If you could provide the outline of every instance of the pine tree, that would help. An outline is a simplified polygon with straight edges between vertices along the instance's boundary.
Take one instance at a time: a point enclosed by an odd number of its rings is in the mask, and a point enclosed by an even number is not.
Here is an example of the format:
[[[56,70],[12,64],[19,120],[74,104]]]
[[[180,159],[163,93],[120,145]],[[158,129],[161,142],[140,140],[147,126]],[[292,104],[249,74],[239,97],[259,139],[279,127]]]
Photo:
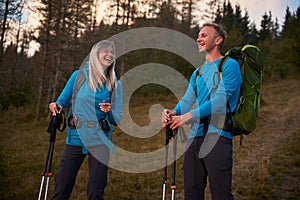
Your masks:
[[[6,32],[8,31],[8,24],[11,20],[16,23],[22,14],[21,12],[22,2],[21,0],[9,0],[3,1],[5,0],[1,1],[0,2],[0,24],[1,28],[0,39],[0,66],[1,64],[1,57],[3,56],[5,39]]]
[[[47,91],[48,97],[48,102],[55,99],[57,95],[56,89],[61,90],[65,82],[59,81],[62,80],[61,75],[63,71],[70,73],[74,68],[75,63],[78,67],[80,62],[77,58],[82,58],[82,52],[78,51],[78,49],[82,49],[82,45],[78,44],[78,39],[90,25],[91,7],[93,1],[77,0],[68,1],[64,0],[42,0],[43,5],[39,9],[45,18],[41,20],[42,27],[40,29],[40,35],[38,39],[41,43],[42,47],[42,55],[40,75],[39,74],[40,79],[37,106],[36,119],[38,119],[40,115],[41,99],[44,95],[43,91]],[[48,110],[46,105],[44,110]]]
[[[299,73],[300,71],[300,60],[299,56],[300,50],[300,41],[299,37],[300,31],[300,8],[299,6],[296,12],[292,14],[289,10],[289,7],[287,7],[286,12],[285,19],[283,27],[281,34],[281,42],[285,45],[282,50],[282,54],[283,54],[281,57],[287,65],[291,68],[296,68]]]
[[[263,41],[267,39],[268,37],[272,37],[272,26],[273,28],[272,16],[271,12],[269,12],[269,16],[266,12],[262,17],[263,19],[261,21],[261,28],[259,32],[259,37],[261,41]]]

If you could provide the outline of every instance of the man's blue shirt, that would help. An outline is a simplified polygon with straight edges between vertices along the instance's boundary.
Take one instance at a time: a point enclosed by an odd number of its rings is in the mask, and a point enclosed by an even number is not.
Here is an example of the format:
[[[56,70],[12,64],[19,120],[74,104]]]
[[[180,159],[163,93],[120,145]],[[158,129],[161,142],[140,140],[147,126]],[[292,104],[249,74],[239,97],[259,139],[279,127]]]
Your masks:
[[[231,110],[235,110],[239,98],[240,88],[242,81],[239,63],[233,59],[229,58],[224,62],[221,75],[218,70],[218,66],[221,60],[221,58],[213,62],[205,62],[200,69],[194,71],[190,79],[189,86],[184,96],[174,108],[179,116],[188,112],[192,112],[192,120],[194,123],[191,129],[190,136],[188,137],[203,136],[203,124],[198,123],[200,119],[214,115],[223,115],[227,112],[226,105],[228,100]],[[218,129],[212,125],[209,125],[208,132],[216,132],[227,138],[232,138],[231,133]]]

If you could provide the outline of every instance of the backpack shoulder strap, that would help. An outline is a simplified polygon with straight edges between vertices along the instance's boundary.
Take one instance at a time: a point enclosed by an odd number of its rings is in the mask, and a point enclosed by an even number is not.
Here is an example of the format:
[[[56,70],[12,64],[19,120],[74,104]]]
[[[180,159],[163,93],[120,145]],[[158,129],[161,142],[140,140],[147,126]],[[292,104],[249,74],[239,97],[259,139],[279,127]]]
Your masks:
[[[74,101],[77,94],[80,88],[86,79],[85,75],[83,71],[84,70],[79,70],[78,73],[75,84],[73,90],[72,97],[72,101]]]
[[[224,55],[221,59],[221,60],[218,66],[219,77],[221,80],[222,76],[222,68],[227,59],[231,58],[230,57],[229,55]]]
[[[194,89],[196,94],[197,90],[197,87],[199,76],[202,76],[201,70],[203,65],[202,65],[198,67],[196,73],[196,79]]]

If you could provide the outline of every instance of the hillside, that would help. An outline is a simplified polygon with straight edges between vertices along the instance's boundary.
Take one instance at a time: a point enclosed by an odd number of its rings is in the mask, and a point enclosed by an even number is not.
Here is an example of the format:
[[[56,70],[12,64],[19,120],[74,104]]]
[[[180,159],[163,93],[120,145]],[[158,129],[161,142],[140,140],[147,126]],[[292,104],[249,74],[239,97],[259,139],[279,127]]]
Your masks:
[[[263,87],[262,103],[257,128],[251,135],[244,137],[242,146],[240,146],[238,137],[234,139],[234,161],[233,190],[236,200],[273,199],[300,199],[300,175],[300,114],[300,80],[294,79],[270,83],[266,83]],[[1,189],[0,194],[3,199],[37,199],[41,179],[40,175],[44,166],[48,145],[48,136],[46,130],[48,118],[38,123],[33,123],[33,114],[27,106],[26,108],[12,109],[2,115],[0,120],[2,132],[0,138],[0,183]],[[162,189],[163,169],[152,172],[139,174],[121,172],[110,168],[108,184],[105,195],[108,200],[114,199],[145,200],[161,199]],[[121,146],[125,146],[133,151],[147,150],[163,146],[164,142],[163,134],[144,140],[131,138],[118,130],[114,136]],[[85,162],[79,173],[71,199],[86,199],[87,163]],[[65,133],[58,133],[55,148],[53,164],[53,174],[57,170],[65,138]],[[182,156],[177,163],[177,182],[176,199],[183,199]],[[135,105],[132,112],[144,110],[148,112],[149,100],[141,98],[140,103]],[[140,116],[135,118],[140,124],[147,123],[147,112],[132,114]],[[162,105],[173,105],[175,102],[168,102],[166,98],[161,97]],[[50,182],[50,194],[52,193],[54,182],[54,176]],[[171,191],[168,189],[168,199]],[[208,191],[206,196],[210,196]]]

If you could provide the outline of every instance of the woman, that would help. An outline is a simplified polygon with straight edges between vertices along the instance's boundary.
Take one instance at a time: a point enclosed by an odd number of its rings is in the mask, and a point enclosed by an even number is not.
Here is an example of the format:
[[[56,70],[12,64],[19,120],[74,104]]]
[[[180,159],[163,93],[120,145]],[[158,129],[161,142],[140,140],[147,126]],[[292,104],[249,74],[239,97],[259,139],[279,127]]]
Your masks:
[[[68,123],[66,143],[63,152],[60,166],[55,179],[55,189],[53,199],[69,199],[75,182],[78,171],[86,155],[88,155],[89,175],[87,190],[88,199],[103,199],[104,190],[107,181],[107,177],[109,154],[109,149],[114,150],[110,142],[110,133],[112,130],[111,124],[118,125],[120,122],[122,111],[122,89],[120,81],[117,80],[115,72],[115,48],[113,43],[107,40],[103,40],[95,44],[92,49],[89,56],[89,62],[84,63],[83,67],[72,74],[62,92],[56,102],[49,103],[49,109],[53,115],[65,108],[67,104],[71,101],[68,117]]]

